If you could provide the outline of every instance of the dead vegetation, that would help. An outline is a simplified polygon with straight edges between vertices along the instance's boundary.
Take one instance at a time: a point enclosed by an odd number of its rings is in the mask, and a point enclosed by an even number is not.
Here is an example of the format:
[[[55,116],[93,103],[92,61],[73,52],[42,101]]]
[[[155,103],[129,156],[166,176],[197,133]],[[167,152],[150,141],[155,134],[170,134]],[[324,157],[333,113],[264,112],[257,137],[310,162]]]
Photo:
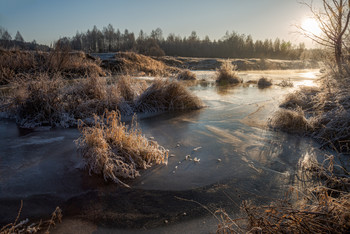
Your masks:
[[[302,87],[297,91],[286,96],[285,100],[279,106],[293,112],[281,111],[274,115],[272,122],[282,123],[286,115],[282,115],[281,113],[299,113],[299,117],[293,119],[298,123],[294,123],[290,117],[289,127],[288,128],[284,125],[279,126],[270,125],[277,128],[282,127],[282,130],[292,129],[294,125],[300,127],[301,119],[305,122],[306,126],[313,126],[305,128],[304,134],[311,136],[321,143],[322,147],[328,147],[330,148],[346,154],[350,153],[350,95],[348,94],[349,82],[348,80],[344,79],[340,82],[335,79],[330,80],[324,77],[320,84],[320,88],[314,87]],[[281,120],[277,120],[280,116]]]
[[[21,205],[16,218],[14,222],[6,225],[1,228],[0,230],[0,234],[26,233],[36,233],[45,231],[45,234],[49,234],[50,233],[50,229],[55,226],[57,222],[60,223],[62,222],[62,212],[60,208],[56,206],[56,208],[52,214],[50,219],[46,220],[45,221],[41,220],[38,222],[34,223],[30,223],[29,219],[25,219],[19,222],[23,206],[23,201],[21,201]]]
[[[286,80],[288,79],[284,79],[279,83],[277,84],[278,86],[283,87],[292,87],[295,85],[293,83],[290,79]]]
[[[178,74],[176,78],[179,80],[196,80],[197,78],[196,79],[196,74],[187,69],[184,70]]]
[[[135,102],[136,110],[139,112],[147,112],[172,111],[176,111],[193,110],[200,109],[203,105],[200,99],[189,92],[184,85],[177,81],[157,80],[149,87],[137,98]]]
[[[10,117],[15,118],[17,122],[21,127],[32,128],[39,126],[46,126],[63,127],[76,126],[78,118],[86,121],[92,118],[93,114],[102,115],[105,110],[112,111],[118,111],[124,116],[129,116],[134,113],[147,112],[170,111],[181,111],[198,109],[202,107],[201,101],[189,92],[186,87],[176,81],[165,81],[157,80],[150,84],[150,85],[143,81],[138,81],[127,76],[122,76],[113,81],[107,82],[106,78],[94,76],[79,80],[67,81],[61,75],[55,75],[51,76],[47,74],[39,74],[35,79],[27,80],[20,80],[12,83],[11,91],[2,97],[0,111],[4,112]]]
[[[271,78],[270,80],[264,77],[262,77],[258,80],[257,84],[259,89],[260,88],[266,88],[272,86],[272,82]]]
[[[221,219],[218,225],[217,233],[347,233],[350,229],[350,196],[349,192],[350,186],[350,180],[349,173],[343,168],[337,165],[339,174],[335,174],[334,169],[336,167],[333,160],[334,156],[328,156],[322,164],[312,163],[302,169],[311,173],[311,175],[321,179],[320,185],[312,186],[305,191],[301,191],[291,188],[284,198],[265,206],[257,206],[248,201],[243,201],[241,208],[243,214],[243,218],[231,219],[229,215],[223,211],[220,212]]]
[[[115,111],[109,112],[107,111],[101,116],[94,115],[94,122],[93,126],[87,126],[81,121],[79,125],[79,129],[82,135],[76,142],[80,154],[84,159],[86,163],[86,167],[89,169],[89,173],[102,174],[105,180],[111,180],[114,182],[129,187],[120,179],[133,179],[140,175],[138,169],[146,169],[154,164],[167,164],[168,152],[155,141],[147,139],[137,127],[136,119],[133,119],[130,127],[121,122],[121,114]]]
[[[281,109],[274,113],[274,115],[269,120],[269,126],[275,129],[278,129],[286,132],[293,133],[298,133],[302,134],[308,131],[313,129],[313,125],[305,118],[304,113],[301,109],[295,110],[291,110]]]
[[[243,82],[242,79],[239,78],[237,73],[236,70],[236,66],[234,65],[229,61],[225,61],[217,71],[217,73],[216,82],[221,85],[232,84],[238,84]]]
[[[137,75],[160,76],[167,76],[175,72],[179,71],[179,69],[165,65],[163,62],[156,60],[148,56],[143,55],[132,52],[119,52],[115,54],[116,63],[114,68],[112,64],[108,65],[113,67],[111,69],[116,71],[120,71],[127,74]]]
[[[66,78],[78,78],[92,76],[104,76],[105,73],[100,66],[100,61],[87,56],[85,53],[79,52],[72,53],[67,49],[57,46],[52,52],[42,52],[38,51],[34,52],[15,50],[6,50],[0,49],[0,85],[8,84],[10,82],[17,79],[30,79],[41,73],[55,74],[59,74]]]

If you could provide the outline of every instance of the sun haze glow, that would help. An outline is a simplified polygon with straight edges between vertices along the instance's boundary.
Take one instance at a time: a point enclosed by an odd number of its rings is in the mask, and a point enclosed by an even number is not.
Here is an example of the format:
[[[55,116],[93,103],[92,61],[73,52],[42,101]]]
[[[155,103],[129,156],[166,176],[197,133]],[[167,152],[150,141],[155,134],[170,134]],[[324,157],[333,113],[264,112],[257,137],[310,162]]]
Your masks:
[[[322,31],[321,30],[317,21],[313,18],[308,18],[303,21],[301,26],[303,30],[307,31],[309,33],[316,35],[320,35]]]

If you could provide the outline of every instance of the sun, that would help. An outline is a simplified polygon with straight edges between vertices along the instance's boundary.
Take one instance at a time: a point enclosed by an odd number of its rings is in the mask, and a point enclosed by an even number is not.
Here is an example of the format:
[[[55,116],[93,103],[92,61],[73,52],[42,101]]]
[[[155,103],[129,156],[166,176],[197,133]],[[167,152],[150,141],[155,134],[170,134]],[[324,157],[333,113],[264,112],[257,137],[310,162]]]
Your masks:
[[[319,35],[320,35],[322,31],[321,30],[317,21],[313,18],[306,18],[302,23],[301,28],[307,32],[318,36]]]

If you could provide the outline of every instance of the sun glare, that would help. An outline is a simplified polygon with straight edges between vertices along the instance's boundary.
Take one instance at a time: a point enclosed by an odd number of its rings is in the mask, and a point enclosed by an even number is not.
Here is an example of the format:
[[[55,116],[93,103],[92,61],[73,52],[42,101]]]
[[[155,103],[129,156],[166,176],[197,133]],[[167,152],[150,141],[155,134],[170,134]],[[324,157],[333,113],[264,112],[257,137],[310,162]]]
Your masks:
[[[309,18],[305,19],[302,23],[302,26],[301,26],[303,30],[304,30],[315,35],[319,35],[321,34],[321,30],[318,23],[315,19],[311,18]]]

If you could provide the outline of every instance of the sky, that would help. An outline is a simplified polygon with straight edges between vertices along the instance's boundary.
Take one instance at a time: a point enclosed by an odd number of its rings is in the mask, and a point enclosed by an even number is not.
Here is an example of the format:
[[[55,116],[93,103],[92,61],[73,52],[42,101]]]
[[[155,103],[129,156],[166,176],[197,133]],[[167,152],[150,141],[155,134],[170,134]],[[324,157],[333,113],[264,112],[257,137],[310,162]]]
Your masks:
[[[192,31],[196,31],[197,35],[203,39],[207,34],[211,40],[222,38],[226,32],[234,31],[240,34],[252,35],[254,40],[274,39],[278,37],[285,40],[289,40],[296,44],[303,41],[309,48],[314,46],[309,40],[298,34],[295,24],[299,24],[311,15],[309,9],[301,4],[296,0],[175,0],[168,1],[164,0],[44,0],[0,0],[0,26],[8,30],[12,37],[19,31],[27,42],[35,39],[39,43],[48,44],[64,36],[73,37],[77,31],[84,32],[96,25],[101,30],[110,23],[115,29],[119,28],[123,32],[125,28],[137,35],[141,29],[148,34],[154,29],[161,28],[165,37],[170,33],[182,36],[189,36]]]

